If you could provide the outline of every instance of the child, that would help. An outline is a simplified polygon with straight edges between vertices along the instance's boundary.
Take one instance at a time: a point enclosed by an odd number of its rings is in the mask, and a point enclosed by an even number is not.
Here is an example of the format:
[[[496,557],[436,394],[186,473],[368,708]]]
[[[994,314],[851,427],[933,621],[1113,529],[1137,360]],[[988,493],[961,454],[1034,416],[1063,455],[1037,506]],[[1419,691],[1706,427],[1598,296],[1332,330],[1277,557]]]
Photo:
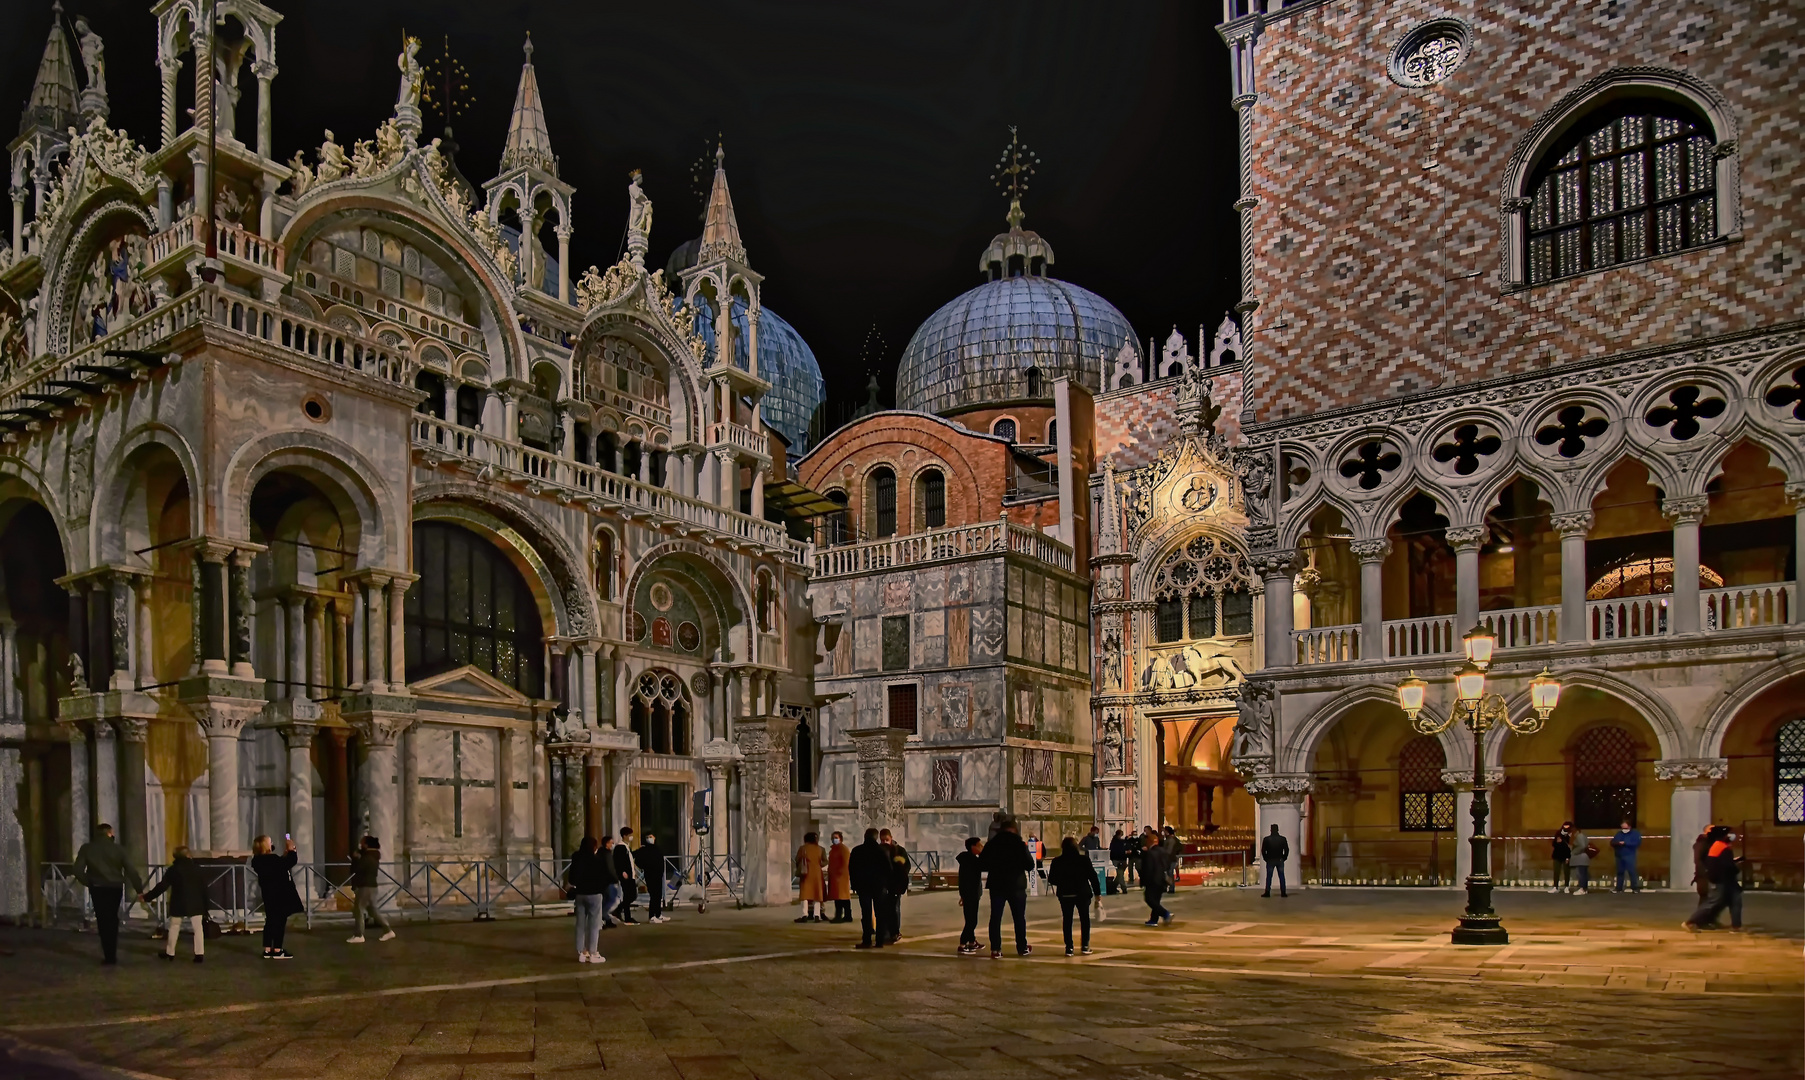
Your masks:
[[[969,837],[965,843],[965,849],[957,857],[960,900],[964,921],[958,951],[962,954],[975,954],[982,951],[975,933],[984,889],[980,856],[982,841],[977,837]]]

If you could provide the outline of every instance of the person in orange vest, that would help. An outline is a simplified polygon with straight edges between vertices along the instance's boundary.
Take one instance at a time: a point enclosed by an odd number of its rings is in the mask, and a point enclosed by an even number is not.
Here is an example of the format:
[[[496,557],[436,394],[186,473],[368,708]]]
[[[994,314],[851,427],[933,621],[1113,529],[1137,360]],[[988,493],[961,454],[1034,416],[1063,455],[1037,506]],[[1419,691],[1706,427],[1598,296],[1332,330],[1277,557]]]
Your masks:
[[[1694,932],[1713,925],[1719,914],[1727,907],[1730,911],[1732,932],[1740,932],[1742,905],[1741,866],[1733,847],[1737,835],[1727,826],[1718,825],[1711,828],[1707,834],[1706,868],[1712,888],[1711,894],[1682,925],[1684,929]]]

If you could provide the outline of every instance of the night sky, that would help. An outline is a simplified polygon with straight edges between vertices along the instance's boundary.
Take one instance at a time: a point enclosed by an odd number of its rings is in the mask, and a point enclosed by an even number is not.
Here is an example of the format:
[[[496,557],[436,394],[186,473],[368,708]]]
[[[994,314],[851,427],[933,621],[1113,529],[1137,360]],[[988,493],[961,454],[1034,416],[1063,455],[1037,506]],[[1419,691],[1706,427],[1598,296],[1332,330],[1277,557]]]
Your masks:
[[[1055,247],[1054,275],[1100,293],[1126,313],[1141,339],[1216,324],[1236,299],[1235,132],[1224,47],[1212,28],[1218,8],[1188,0],[1153,3],[958,2],[885,6],[839,3],[371,2],[274,0],[281,12],[274,91],[276,157],[317,146],[328,126],[347,147],[392,113],[401,29],[424,38],[423,60],[436,61],[449,34],[451,52],[469,71],[471,107],[456,123],[460,168],[479,185],[496,170],[528,32],[563,179],[575,185],[573,267],[611,264],[622,249],[627,171],[640,167],[656,210],[651,256],[658,264],[699,230],[700,199],[691,173],[719,134],[749,261],[765,277],[764,302],[796,326],[817,353],[834,403],[858,402],[874,369],[889,405],[895,363],[915,327],[938,306],[981,281],[976,262],[1008,207],[989,179],[1013,125],[1042,162],[1025,199],[1026,223]],[[148,146],[156,139],[159,84],[149,0],[65,0],[67,19],[82,14],[105,40],[113,121]],[[10,102],[24,103],[49,29],[49,0],[4,0],[0,85]],[[240,112],[254,112],[255,83],[246,71]],[[884,347],[868,347],[874,325]],[[429,113],[429,134],[444,123]]]

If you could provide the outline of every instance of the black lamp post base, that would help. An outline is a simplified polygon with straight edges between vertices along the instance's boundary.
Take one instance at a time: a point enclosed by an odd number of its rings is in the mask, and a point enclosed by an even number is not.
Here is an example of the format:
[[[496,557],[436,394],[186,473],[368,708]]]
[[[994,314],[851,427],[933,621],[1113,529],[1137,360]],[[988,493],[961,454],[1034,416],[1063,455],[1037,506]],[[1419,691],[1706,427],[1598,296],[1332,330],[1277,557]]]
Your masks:
[[[1501,924],[1501,918],[1495,914],[1481,915],[1462,915],[1459,925],[1451,931],[1451,943],[1458,945],[1508,945],[1508,934]]]

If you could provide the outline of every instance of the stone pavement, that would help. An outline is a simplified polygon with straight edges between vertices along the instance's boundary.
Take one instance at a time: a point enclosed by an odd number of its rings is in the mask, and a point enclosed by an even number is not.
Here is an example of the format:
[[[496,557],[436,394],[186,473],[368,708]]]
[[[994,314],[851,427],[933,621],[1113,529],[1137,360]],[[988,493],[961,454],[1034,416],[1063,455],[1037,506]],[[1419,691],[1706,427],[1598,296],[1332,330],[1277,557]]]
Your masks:
[[[17,1055],[63,1052],[100,1067],[17,1075],[200,1078],[440,1078],[629,1076],[641,1080],[1080,1077],[1301,1077],[1353,1080],[1490,1074],[1547,1077],[1798,1077],[1802,1070],[1801,897],[1750,894],[1745,935],[1683,933],[1689,895],[1565,896],[1502,891],[1497,900],[1514,938],[1508,947],[1456,948],[1445,940],[1461,897],[1449,890],[1312,890],[1263,901],[1253,890],[1207,889],[1178,894],[1173,927],[1145,929],[1136,897],[1107,899],[1110,917],[1093,930],[1093,957],[1065,958],[1053,900],[1030,900],[1032,957],[957,957],[958,911],[950,893],[911,896],[905,903],[905,941],[882,951],[856,951],[848,927],[792,924],[796,909],[680,911],[673,923],[605,932],[606,965],[577,965],[568,917],[406,925],[395,942],[348,946],[343,926],[289,931],[294,962],[262,962],[256,936],[215,939],[205,965],[158,963],[143,936],[124,943],[120,967],[100,968],[94,937],[61,931],[0,929],[0,1076]]]

